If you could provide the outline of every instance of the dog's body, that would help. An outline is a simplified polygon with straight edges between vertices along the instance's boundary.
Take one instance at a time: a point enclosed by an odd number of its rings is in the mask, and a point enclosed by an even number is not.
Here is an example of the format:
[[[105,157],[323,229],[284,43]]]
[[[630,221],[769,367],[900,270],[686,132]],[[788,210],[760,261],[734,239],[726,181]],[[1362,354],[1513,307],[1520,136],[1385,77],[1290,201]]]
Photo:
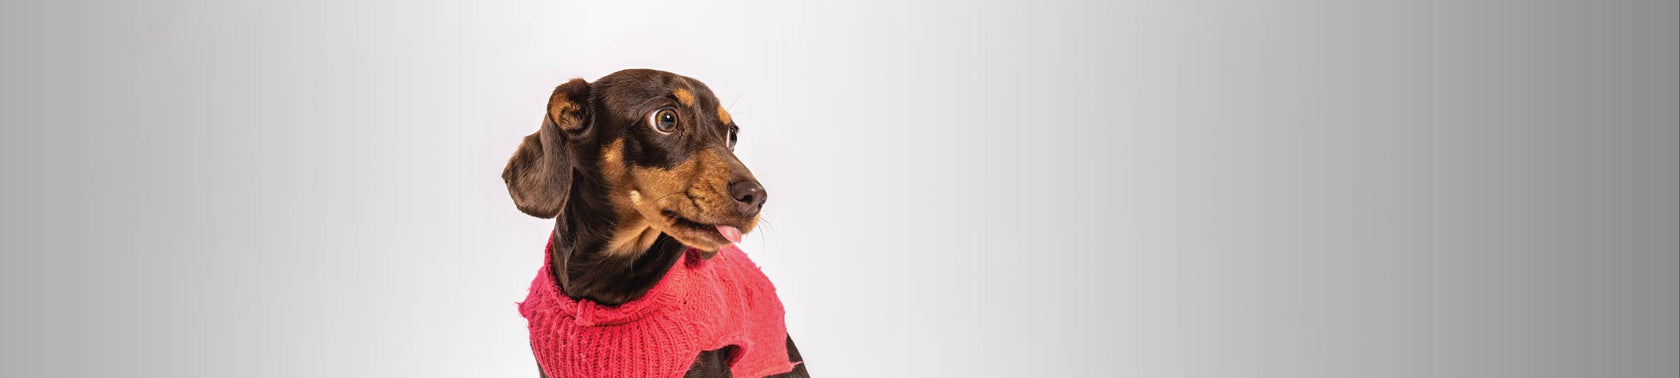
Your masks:
[[[699,259],[709,259],[755,227],[767,192],[732,153],[738,127],[704,83],[662,71],[634,69],[616,72],[592,83],[577,78],[555,88],[541,130],[527,137],[502,173],[518,209],[533,216],[556,219],[550,253],[552,278],[565,297],[611,307],[634,301],[652,290],[683,255],[693,249]],[[698,352],[685,377],[729,377],[739,348],[726,347]],[[800,377],[809,376],[791,338],[786,338],[787,357],[796,367],[781,376]]]

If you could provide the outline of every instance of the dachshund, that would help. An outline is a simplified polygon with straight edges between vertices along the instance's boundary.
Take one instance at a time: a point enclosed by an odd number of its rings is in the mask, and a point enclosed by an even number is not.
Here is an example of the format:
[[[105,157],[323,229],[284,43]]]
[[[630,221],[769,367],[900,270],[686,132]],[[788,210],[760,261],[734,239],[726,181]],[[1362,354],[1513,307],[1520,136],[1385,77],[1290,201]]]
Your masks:
[[[550,96],[541,128],[524,139],[503,170],[503,179],[518,210],[532,216],[556,220],[545,257],[550,261],[533,286],[533,294],[547,281],[568,300],[608,309],[642,300],[672,271],[716,257],[756,226],[768,192],[733,153],[740,129],[705,83],[681,75],[649,69],[629,69],[612,73],[592,83],[576,78],[558,86]],[[732,377],[731,366],[743,359],[743,345],[728,345],[694,354],[684,377]],[[773,362],[794,367],[777,377],[808,377],[802,358],[782,324],[780,303],[771,288],[768,300],[774,302],[773,325],[785,343],[787,361]],[[538,347],[537,322],[533,320],[533,349],[544,377],[558,369],[544,365],[543,348]],[[749,260],[750,274],[763,275]],[[779,359],[782,345],[772,345],[775,355]]]

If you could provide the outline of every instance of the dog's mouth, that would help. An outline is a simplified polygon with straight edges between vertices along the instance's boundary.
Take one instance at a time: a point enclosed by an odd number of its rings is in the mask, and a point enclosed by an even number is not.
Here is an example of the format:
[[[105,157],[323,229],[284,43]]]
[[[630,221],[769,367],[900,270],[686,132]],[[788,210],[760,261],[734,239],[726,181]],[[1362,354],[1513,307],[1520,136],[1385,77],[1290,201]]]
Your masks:
[[[674,211],[664,210],[659,213],[666,220],[663,232],[671,236],[686,245],[708,251],[715,251],[730,244],[740,242],[745,231],[735,225],[702,223],[683,216]]]

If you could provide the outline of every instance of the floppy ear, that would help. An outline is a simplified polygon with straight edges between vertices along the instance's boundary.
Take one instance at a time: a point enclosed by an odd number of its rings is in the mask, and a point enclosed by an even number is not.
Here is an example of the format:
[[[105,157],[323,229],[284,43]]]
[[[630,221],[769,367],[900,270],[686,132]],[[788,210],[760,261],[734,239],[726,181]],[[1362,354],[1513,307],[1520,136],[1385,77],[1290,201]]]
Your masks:
[[[527,136],[507,164],[502,175],[510,195],[520,211],[533,216],[543,218],[555,218],[565,206],[570,192],[574,168],[568,141],[573,133],[583,129],[587,99],[590,89],[588,83],[581,79],[572,79],[556,88],[550,98],[543,124],[537,132]]]

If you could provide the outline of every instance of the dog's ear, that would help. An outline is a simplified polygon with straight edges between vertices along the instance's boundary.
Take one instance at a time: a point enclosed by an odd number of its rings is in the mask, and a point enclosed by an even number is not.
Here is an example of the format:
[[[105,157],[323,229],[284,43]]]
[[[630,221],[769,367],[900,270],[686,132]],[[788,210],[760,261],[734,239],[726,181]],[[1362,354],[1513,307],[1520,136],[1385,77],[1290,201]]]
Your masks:
[[[550,98],[543,124],[537,132],[527,136],[507,164],[502,175],[510,195],[520,211],[533,216],[543,218],[554,218],[565,207],[571,187],[574,169],[569,140],[586,127],[585,123],[588,117],[586,104],[590,90],[589,83],[581,79],[573,79],[556,88]]]

